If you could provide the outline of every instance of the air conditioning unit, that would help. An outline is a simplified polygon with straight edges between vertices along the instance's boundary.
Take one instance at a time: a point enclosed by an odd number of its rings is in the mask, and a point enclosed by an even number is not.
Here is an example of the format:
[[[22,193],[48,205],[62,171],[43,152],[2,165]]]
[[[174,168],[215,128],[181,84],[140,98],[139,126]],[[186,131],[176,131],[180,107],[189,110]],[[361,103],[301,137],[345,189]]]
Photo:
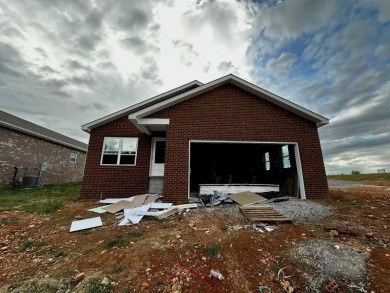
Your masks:
[[[39,183],[39,176],[34,176],[30,175],[28,176],[24,176],[22,179],[20,187],[23,188],[30,188],[37,187]]]

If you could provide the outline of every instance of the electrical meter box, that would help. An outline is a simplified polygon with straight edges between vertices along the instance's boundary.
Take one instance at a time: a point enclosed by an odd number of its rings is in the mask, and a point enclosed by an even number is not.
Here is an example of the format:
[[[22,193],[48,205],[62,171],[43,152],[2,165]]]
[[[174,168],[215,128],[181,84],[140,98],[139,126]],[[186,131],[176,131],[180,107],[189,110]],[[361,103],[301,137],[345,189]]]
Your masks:
[[[42,162],[40,166],[40,170],[43,172],[45,172],[47,170],[48,166],[46,162]]]

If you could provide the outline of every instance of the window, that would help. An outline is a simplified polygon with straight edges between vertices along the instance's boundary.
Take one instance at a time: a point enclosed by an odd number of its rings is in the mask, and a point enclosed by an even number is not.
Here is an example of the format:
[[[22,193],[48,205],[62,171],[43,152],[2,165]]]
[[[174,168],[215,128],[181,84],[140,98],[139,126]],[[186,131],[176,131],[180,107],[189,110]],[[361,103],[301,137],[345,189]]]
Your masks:
[[[283,168],[289,168],[291,167],[290,162],[289,154],[288,145],[284,145],[282,148],[282,158]]]
[[[270,170],[270,161],[269,152],[266,152],[264,155],[264,164],[265,170]]]
[[[138,138],[125,138],[109,137],[105,137],[104,139],[102,155],[101,161],[101,165],[128,165],[132,166],[136,165],[136,159],[138,143]]]
[[[70,162],[76,163],[78,155],[77,153],[71,153],[70,158]]]

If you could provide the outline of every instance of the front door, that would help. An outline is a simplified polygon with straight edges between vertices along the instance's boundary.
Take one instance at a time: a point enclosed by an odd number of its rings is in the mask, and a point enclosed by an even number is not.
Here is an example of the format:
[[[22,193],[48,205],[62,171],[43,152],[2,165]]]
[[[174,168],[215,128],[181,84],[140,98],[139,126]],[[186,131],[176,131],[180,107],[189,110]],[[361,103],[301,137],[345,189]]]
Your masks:
[[[164,138],[160,138],[154,137],[156,138],[152,138],[151,160],[150,167],[150,176],[157,176],[161,177],[164,176],[165,156],[165,151],[166,139]]]

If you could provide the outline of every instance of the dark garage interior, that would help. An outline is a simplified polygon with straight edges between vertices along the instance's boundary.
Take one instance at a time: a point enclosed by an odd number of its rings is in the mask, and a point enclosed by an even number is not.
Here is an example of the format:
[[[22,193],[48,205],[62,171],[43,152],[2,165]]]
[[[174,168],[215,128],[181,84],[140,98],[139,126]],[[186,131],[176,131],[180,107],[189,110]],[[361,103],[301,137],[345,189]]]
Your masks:
[[[295,156],[294,155],[294,145],[263,143],[240,143],[210,142],[191,142],[190,151],[190,193],[195,194],[199,192],[199,184],[276,184],[280,186],[280,192],[286,195],[294,196],[298,196],[298,179]]]

